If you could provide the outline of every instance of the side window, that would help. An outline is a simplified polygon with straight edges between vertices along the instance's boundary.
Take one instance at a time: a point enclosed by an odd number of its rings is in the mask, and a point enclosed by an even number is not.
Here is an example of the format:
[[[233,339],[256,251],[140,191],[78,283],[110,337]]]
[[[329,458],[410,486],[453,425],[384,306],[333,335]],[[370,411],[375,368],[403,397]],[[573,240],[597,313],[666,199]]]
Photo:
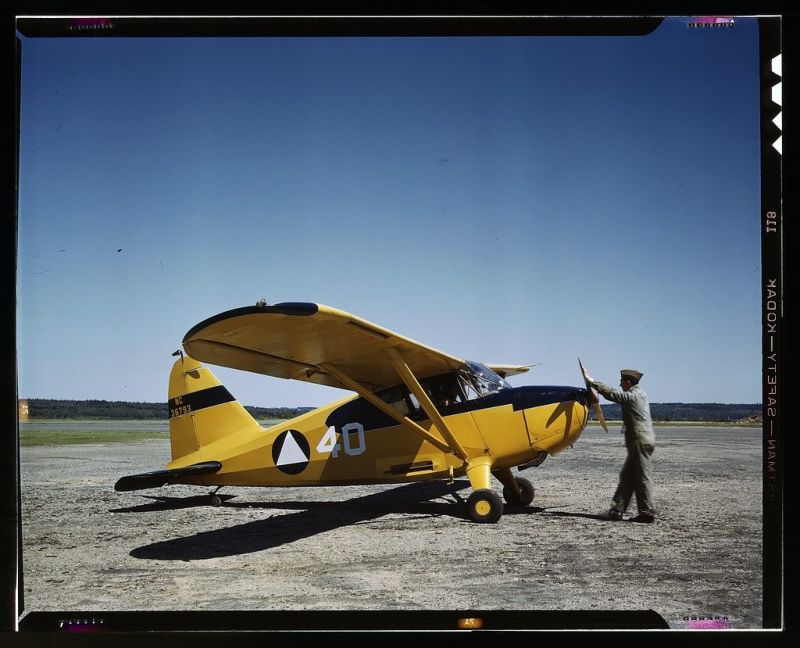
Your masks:
[[[412,413],[409,401],[407,398],[406,390],[403,386],[399,386],[384,391],[377,395],[383,400],[402,415],[411,417]]]
[[[454,374],[446,374],[431,378],[423,382],[423,386],[433,402],[439,408],[446,407],[465,401],[464,394]]]

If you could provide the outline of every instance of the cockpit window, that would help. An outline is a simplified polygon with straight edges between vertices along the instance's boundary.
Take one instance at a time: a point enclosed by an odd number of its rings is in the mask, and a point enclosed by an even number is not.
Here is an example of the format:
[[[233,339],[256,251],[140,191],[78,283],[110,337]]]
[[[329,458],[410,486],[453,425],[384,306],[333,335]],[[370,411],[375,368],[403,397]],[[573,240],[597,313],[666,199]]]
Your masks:
[[[477,362],[467,361],[464,367],[457,371],[458,379],[467,400],[471,400],[477,398],[511,387],[512,386],[495,372],[486,366]]]
[[[467,361],[463,366],[454,372],[439,375],[422,380],[421,384],[435,405],[439,408],[467,402],[511,387],[509,383],[485,365],[475,362]]]
[[[455,371],[426,378],[420,381],[422,387],[437,409],[448,408],[512,387],[503,378],[483,364],[467,361],[464,365]],[[414,395],[404,384],[376,392],[376,395],[402,415],[417,420],[427,414]]]

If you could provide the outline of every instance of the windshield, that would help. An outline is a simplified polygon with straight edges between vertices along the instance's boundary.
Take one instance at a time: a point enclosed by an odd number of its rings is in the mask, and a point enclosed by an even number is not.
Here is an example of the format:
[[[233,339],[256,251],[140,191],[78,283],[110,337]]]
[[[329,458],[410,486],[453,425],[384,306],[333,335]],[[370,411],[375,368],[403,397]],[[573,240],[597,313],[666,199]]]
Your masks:
[[[511,385],[488,367],[482,364],[466,360],[466,364],[458,372],[459,381],[468,401],[477,398],[511,387]]]

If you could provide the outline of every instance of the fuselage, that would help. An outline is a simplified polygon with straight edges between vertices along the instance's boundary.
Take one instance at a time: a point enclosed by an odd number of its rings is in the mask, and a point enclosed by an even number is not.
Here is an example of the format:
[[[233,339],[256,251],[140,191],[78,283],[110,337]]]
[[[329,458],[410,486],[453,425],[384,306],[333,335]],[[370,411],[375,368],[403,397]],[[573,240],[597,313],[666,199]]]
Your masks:
[[[359,396],[352,396],[332,403],[271,427],[253,426],[222,437],[170,463],[167,468],[178,468],[207,461],[220,461],[223,467],[217,474],[197,476],[180,481],[195,484],[251,486],[332,485],[405,482],[431,478],[463,475],[467,466],[464,459],[437,446]],[[448,395],[454,398],[437,402],[437,409],[450,432],[460,443],[468,458],[486,456],[493,470],[518,466],[549,454],[556,454],[576,441],[587,424],[589,399],[586,389],[563,386],[532,386],[512,387],[504,381],[489,386],[474,384],[470,375],[458,376],[454,374],[434,377],[421,382],[432,399]],[[404,384],[376,393],[384,402],[437,438],[443,438],[434,424]]]

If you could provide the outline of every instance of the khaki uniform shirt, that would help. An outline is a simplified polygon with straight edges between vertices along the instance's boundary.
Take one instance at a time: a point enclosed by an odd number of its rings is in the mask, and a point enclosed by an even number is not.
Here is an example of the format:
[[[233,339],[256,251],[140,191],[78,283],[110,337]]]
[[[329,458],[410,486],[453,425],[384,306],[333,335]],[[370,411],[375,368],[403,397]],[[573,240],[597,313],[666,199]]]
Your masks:
[[[593,381],[592,386],[607,399],[621,405],[626,447],[632,447],[636,441],[649,445],[655,445],[655,439],[647,394],[637,385],[627,391],[607,385],[599,381]]]

